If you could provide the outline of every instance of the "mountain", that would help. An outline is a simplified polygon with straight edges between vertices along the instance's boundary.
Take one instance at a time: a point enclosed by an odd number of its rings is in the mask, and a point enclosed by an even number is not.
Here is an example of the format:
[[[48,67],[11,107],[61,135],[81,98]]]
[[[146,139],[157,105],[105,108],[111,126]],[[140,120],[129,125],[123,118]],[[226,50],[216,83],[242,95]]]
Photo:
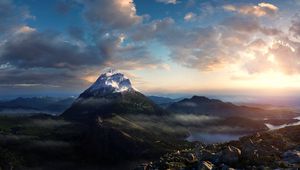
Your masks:
[[[202,96],[194,96],[191,98],[182,100],[174,103],[170,105],[167,109],[172,112],[179,113],[183,113],[203,115],[207,115],[225,117],[244,117],[254,119],[278,118],[284,118],[288,119],[293,118],[300,114],[290,111],[284,110],[265,110],[260,108],[244,106],[239,106],[228,102],[224,102],[220,100],[214,99],[210,99],[206,97]]]
[[[174,99],[166,97],[156,96],[147,96],[148,98],[158,105],[164,108],[168,107],[170,105],[175,102],[182,100],[180,99]]]
[[[18,98],[10,100],[4,101],[0,101],[0,112],[4,114],[26,114],[41,113],[58,114],[62,112],[66,109],[72,104],[75,99],[76,98],[70,97],[66,98],[46,97],[32,97],[26,98],[22,97],[18,97]]]
[[[73,120],[85,118],[94,118],[98,116],[103,117],[109,117],[113,114],[139,114],[156,115],[160,115],[165,114],[165,111],[163,110],[141,93],[137,91],[133,88],[129,79],[121,73],[110,71],[103,74],[98,78],[94,84],[93,84],[78,97],[69,109],[68,109],[61,115],[67,119],[73,119]]]
[[[165,144],[171,139],[176,138],[179,132],[175,132],[170,134],[162,128],[167,126],[163,117],[169,114],[162,109],[144,95],[136,90],[131,84],[130,80],[121,73],[112,71],[103,74],[86,90],[77,98],[74,102],[61,116],[66,121],[76,122],[77,126],[80,126],[83,131],[80,144],[84,146],[80,152],[99,161],[109,162],[119,160],[124,160],[132,158],[140,158],[144,155],[149,155],[161,153],[169,149],[171,145]],[[176,144],[176,139],[172,141]],[[163,126],[158,127],[159,123]]]

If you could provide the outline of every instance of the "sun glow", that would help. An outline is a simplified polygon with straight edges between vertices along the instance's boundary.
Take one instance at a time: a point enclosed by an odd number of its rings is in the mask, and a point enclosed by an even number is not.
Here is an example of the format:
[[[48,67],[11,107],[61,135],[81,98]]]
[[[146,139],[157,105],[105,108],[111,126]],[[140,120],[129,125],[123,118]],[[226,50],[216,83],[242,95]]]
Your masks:
[[[88,76],[83,78],[83,80],[87,81],[88,83],[92,83],[96,81],[97,77],[96,75],[91,75],[93,76]]]
[[[269,72],[257,75],[253,75],[248,77],[250,79],[244,79],[241,81],[237,83],[243,87],[254,88],[264,88],[269,89],[288,88],[295,88],[299,87],[300,80],[300,76],[288,76],[278,72],[273,71],[269,71]]]

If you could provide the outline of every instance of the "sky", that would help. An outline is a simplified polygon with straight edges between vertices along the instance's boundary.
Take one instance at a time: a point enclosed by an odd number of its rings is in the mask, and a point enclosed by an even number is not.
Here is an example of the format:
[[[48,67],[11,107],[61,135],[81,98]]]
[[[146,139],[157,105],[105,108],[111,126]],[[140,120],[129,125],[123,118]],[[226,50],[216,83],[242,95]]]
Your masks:
[[[104,70],[108,67],[116,69],[126,74],[131,80],[136,89],[147,94],[199,93],[216,94],[266,94],[270,95],[287,94],[295,94],[300,91],[300,0],[223,0],[72,0],[0,0],[0,96],[11,95],[38,94],[78,94],[91,85]]]

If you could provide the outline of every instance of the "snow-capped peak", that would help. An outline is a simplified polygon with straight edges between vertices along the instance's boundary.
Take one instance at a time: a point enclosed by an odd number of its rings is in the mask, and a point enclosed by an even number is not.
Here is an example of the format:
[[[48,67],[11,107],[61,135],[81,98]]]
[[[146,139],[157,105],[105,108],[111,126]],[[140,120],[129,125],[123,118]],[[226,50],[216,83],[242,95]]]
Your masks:
[[[114,70],[110,69],[99,77],[96,81],[88,90],[91,92],[96,91],[109,92],[113,92],[117,93],[118,92],[122,92],[130,90],[134,89],[133,88],[129,79],[121,73]]]

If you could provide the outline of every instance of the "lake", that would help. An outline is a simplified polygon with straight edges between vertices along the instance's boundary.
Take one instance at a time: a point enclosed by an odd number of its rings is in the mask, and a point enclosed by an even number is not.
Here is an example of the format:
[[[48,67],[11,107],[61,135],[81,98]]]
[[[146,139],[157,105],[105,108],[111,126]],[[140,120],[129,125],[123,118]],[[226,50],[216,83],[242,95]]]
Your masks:
[[[290,126],[293,126],[300,125],[300,121],[300,117],[297,117],[293,118],[299,120],[298,122],[288,124],[276,125],[278,126],[270,124],[269,123],[265,123],[265,124],[269,129],[270,130],[274,130]]]
[[[237,140],[241,137],[247,135],[245,134],[239,134],[221,133],[215,133],[197,132],[192,132],[188,138],[185,140],[192,142],[196,141],[200,141],[206,144],[211,144],[218,143],[229,142],[227,141]]]
[[[226,132],[221,133],[217,133],[199,132],[190,132],[190,136],[185,139],[190,142],[198,141],[202,142],[206,144],[210,144],[228,142],[234,140],[238,140],[239,138],[249,134],[238,134]],[[274,130],[290,126],[300,125],[300,121],[300,117],[293,118],[299,120],[298,122],[288,124],[278,125],[278,126],[266,123],[265,124],[269,129],[270,130]]]

